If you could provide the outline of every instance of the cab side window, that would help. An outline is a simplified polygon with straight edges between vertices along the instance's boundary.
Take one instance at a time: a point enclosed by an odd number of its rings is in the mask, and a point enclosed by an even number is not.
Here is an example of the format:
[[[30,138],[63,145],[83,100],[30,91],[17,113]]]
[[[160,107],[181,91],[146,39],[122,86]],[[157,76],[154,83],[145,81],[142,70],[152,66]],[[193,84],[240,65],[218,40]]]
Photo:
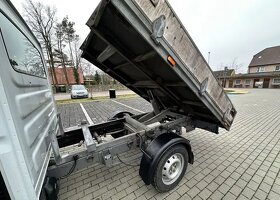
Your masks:
[[[0,28],[1,32],[6,48],[9,59],[11,65],[16,71],[27,74],[39,77],[45,78],[46,76],[45,68],[44,67],[41,56],[38,50],[27,38],[18,28],[14,25],[0,12]]]

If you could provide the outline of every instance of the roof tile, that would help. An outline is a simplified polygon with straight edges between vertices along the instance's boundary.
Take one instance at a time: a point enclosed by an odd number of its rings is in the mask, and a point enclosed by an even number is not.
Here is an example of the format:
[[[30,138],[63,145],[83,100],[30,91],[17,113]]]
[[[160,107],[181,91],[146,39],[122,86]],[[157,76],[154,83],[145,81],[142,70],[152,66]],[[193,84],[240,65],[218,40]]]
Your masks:
[[[249,67],[258,66],[268,65],[275,64],[280,64],[280,46],[276,46],[274,47],[270,47],[263,50],[255,55],[254,56],[249,65]]]

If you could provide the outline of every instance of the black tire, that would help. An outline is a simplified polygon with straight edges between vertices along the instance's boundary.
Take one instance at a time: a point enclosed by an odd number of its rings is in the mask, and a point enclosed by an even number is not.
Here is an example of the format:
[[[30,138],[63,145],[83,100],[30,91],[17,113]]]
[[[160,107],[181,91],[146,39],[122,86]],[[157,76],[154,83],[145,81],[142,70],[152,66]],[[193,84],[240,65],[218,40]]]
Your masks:
[[[3,178],[0,172],[0,199],[3,200],[10,200],[10,197],[7,189]]]
[[[175,188],[182,179],[185,174],[187,168],[188,162],[188,152],[186,148],[183,145],[179,144],[181,145],[176,145],[167,150],[161,157],[156,169],[151,183],[155,188],[157,191],[162,192],[166,192],[171,190]],[[178,176],[172,180],[170,184],[166,184],[163,180],[164,179],[163,170],[164,167],[167,163],[169,159],[173,159],[170,157],[174,155],[178,155],[183,156],[180,158],[184,159],[184,161],[182,165],[182,169],[181,172],[178,172]]]

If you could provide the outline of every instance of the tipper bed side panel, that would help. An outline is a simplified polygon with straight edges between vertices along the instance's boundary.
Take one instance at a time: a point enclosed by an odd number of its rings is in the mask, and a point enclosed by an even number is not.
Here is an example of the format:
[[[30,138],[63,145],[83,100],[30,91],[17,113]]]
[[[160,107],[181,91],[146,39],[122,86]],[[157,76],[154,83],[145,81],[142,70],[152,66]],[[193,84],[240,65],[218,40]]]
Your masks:
[[[83,57],[144,98],[149,101],[148,90],[152,91],[154,96],[159,99],[164,108],[177,108],[187,115],[191,116],[195,119],[205,121],[229,129],[235,114],[233,106],[221,87],[218,83],[209,67],[193,42],[179,21],[170,21],[169,16],[176,17],[165,1],[159,1],[158,8],[163,4],[164,9],[152,10],[156,9],[150,1],[125,0],[139,9],[143,15],[134,13],[134,18],[150,18],[150,26],[152,26],[152,20],[162,14],[166,15],[166,27],[163,38],[170,48],[166,49],[159,45],[155,45],[150,38],[145,37],[146,34],[151,35],[150,27],[144,27],[145,21],[142,28],[137,24],[131,23],[132,19],[125,15],[118,6],[124,2],[116,1],[102,1],[97,9],[86,24],[91,28],[91,32],[81,47],[83,51]],[[179,64],[172,66],[167,60],[168,52],[172,50],[176,59],[183,61],[184,65]],[[209,80],[205,91],[209,97],[209,102],[205,98],[199,95],[201,85],[205,79]],[[174,39],[174,34],[171,38],[171,32],[172,26],[180,27]],[[193,85],[198,85],[195,89],[188,84],[187,79],[192,81]],[[229,113],[231,119],[225,119],[225,115],[233,110],[234,113]],[[187,76],[182,69],[188,70],[192,77]],[[132,7],[130,12],[133,12]]]

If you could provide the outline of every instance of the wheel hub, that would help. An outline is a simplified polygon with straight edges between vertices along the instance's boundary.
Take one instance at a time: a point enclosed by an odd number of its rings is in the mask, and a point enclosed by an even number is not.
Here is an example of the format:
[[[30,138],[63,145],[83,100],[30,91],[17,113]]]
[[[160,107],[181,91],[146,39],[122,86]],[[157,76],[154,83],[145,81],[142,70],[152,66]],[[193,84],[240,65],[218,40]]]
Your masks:
[[[163,167],[162,172],[162,180],[164,184],[169,185],[175,182],[181,174],[183,169],[184,163],[184,159],[182,154],[178,153],[177,153],[173,155],[168,159]]]

